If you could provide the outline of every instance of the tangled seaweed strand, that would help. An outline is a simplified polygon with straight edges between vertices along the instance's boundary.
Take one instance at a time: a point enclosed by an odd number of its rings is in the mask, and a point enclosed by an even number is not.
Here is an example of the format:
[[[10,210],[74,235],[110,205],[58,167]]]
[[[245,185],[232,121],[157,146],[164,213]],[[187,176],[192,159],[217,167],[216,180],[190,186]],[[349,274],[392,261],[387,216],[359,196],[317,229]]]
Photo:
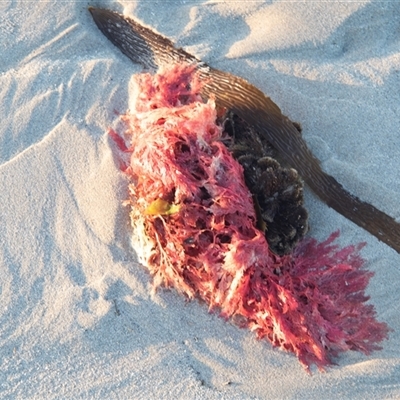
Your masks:
[[[332,234],[326,241],[319,243],[313,239],[304,240],[289,255],[279,256],[271,251],[263,232],[256,227],[257,218],[252,197],[245,183],[243,168],[233,157],[223,142],[222,126],[216,124],[217,116],[213,99],[204,104],[198,93],[201,86],[191,66],[176,65],[155,75],[141,74],[134,77],[130,113],[124,117],[128,127],[125,136],[130,143],[126,153],[129,157],[125,171],[131,179],[130,190],[131,221],[133,229],[133,245],[153,277],[154,286],[173,287],[191,299],[196,297],[205,301],[211,310],[219,311],[220,315],[254,331],[259,338],[267,338],[274,346],[295,353],[306,370],[313,364],[322,369],[332,363],[341,351],[358,350],[367,354],[380,348],[377,344],[387,337],[388,327],[376,320],[373,306],[365,303],[368,299],[364,292],[372,273],[361,269],[363,261],[359,255],[360,245],[339,249],[333,242],[339,233]],[[120,139],[113,133],[122,148]]]

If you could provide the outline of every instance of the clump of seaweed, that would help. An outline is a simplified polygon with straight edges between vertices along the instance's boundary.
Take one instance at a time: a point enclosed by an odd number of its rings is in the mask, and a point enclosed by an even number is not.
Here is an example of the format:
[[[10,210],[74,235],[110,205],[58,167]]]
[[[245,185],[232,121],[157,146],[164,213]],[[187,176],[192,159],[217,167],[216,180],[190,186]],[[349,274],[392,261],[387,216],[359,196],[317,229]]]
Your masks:
[[[160,70],[156,75],[140,74],[135,76],[130,112],[123,117],[128,127],[124,137],[130,142],[126,152],[129,157],[125,171],[132,181],[129,185],[133,242],[142,262],[150,270],[155,286],[173,287],[191,299],[196,297],[205,301],[211,310],[255,332],[258,338],[265,338],[279,348],[295,353],[306,369],[315,364],[321,369],[333,363],[333,359],[341,352],[348,350],[358,350],[367,354],[379,348],[378,343],[387,337],[388,327],[376,320],[373,306],[366,303],[368,299],[364,292],[372,273],[362,269],[363,261],[359,254],[362,245],[340,248],[333,244],[339,233],[332,234],[326,241],[319,243],[313,239],[302,240],[290,253],[281,256],[272,251],[263,231],[257,228],[257,215],[252,195],[246,185],[253,176],[246,177],[242,166],[232,155],[224,143],[226,139],[222,125],[217,123],[216,107],[212,96],[205,104],[199,94],[201,86],[193,66],[176,65]],[[293,192],[301,193],[300,182],[294,173],[279,170],[272,159],[261,160],[261,166],[273,169],[271,174],[262,178],[265,185],[272,185],[267,178],[276,173],[288,174],[284,181],[293,186]],[[251,165],[260,163],[256,159],[246,158],[245,162]],[[116,135],[112,133],[121,148],[125,146]],[[293,207],[301,211],[302,199]],[[263,217],[268,232],[269,217]]]
[[[227,112],[224,123],[224,131],[232,141],[225,141],[231,153],[243,167],[245,182],[253,195],[258,221],[257,225],[260,230],[264,231],[270,248],[274,252],[280,255],[289,254],[306,234],[308,230],[308,213],[304,206],[303,189],[303,182],[295,169],[282,167],[276,159],[276,152],[269,142],[252,127],[239,117],[231,112]]]

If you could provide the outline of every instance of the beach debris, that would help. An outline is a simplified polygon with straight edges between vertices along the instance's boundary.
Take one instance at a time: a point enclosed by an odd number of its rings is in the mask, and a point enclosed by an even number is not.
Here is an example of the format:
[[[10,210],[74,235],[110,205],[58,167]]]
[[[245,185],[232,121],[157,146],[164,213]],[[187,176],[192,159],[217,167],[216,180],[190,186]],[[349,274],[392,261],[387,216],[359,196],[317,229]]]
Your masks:
[[[270,250],[279,255],[289,254],[306,234],[308,230],[308,213],[304,205],[303,182],[296,170],[292,168],[284,168],[276,159],[276,151],[254,128],[232,112],[227,112],[223,121],[224,133],[228,134],[228,138],[224,137],[224,142],[233,156],[243,166],[245,183],[252,194],[257,217],[257,227],[265,233]]]
[[[307,184],[326,204],[400,253],[400,223],[372,205],[361,200],[349,192],[334,178],[323,171],[318,160],[311,152],[298,130],[298,125],[282,114],[278,106],[268,97],[257,88],[242,78],[211,67],[182,49],[178,48],[167,38],[142,25],[133,19],[110,10],[89,7],[90,11],[96,24],[103,34],[129,58],[149,70],[156,70],[160,67],[182,62],[194,65],[202,82],[201,93],[202,98],[213,98],[218,106],[234,113],[255,129],[276,150],[280,160],[288,166],[294,169]],[[287,247],[283,244],[282,251]]]
[[[275,346],[294,353],[308,372],[314,363],[320,370],[331,364],[340,353],[349,350],[357,350],[367,354],[380,348],[378,344],[388,336],[388,325],[377,321],[374,307],[370,304],[364,291],[373,273],[362,269],[363,261],[359,253],[363,245],[340,248],[332,242],[338,237],[338,231],[321,243],[313,239],[304,239],[288,254],[281,256],[271,251],[263,231],[257,228],[257,216],[252,195],[246,185],[243,167],[233,156],[226,145],[229,135],[218,121],[216,102],[212,94],[206,102],[202,97],[203,81],[194,65],[179,63],[174,65],[161,67],[156,75],[145,73],[132,76],[131,110],[122,117],[127,129],[122,135],[127,144],[113,131],[112,135],[119,147],[124,171],[130,179],[128,204],[133,232],[133,245],[141,261],[149,269],[155,287],[172,287],[190,299],[197,298],[206,302],[210,310],[242,327],[247,327],[261,339],[265,338]]]

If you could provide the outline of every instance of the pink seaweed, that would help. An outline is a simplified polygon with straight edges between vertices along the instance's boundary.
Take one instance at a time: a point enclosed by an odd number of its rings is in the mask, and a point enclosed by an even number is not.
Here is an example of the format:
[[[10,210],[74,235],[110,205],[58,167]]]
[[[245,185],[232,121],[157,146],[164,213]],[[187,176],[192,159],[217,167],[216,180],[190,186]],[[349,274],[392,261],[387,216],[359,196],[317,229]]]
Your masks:
[[[156,75],[142,74],[135,76],[131,112],[123,117],[127,125],[125,136],[130,144],[126,147],[113,133],[113,137],[121,149],[129,149],[129,166],[125,171],[131,179],[129,200],[135,247],[153,277],[155,287],[162,285],[174,288],[189,298],[199,297],[226,319],[231,319],[255,332],[258,338],[265,338],[279,348],[295,353],[306,369],[315,364],[321,369],[332,364],[339,353],[348,350],[358,350],[367,354],[380,348],[377,344],[388,336],[388,326],[376,320],[374,307],[366,303],[368,299],[364,292],[373,273],[361,269],[364,261],[359,254],[362,245],[340,248],[333,244],[339,233],[332,234],[326,241],[319,243],[313,239],[304,240],[289,256],[279,257],[270,251],[264,234],[255,227],[256,217],[251,195],[244,182],[242,168],[222,143],[223,133],[221,126],[216,124],[217,115],[214,100],[203,101],[199,95],[200,83],[192,66],[176,65],[168,69],[160,70]]]

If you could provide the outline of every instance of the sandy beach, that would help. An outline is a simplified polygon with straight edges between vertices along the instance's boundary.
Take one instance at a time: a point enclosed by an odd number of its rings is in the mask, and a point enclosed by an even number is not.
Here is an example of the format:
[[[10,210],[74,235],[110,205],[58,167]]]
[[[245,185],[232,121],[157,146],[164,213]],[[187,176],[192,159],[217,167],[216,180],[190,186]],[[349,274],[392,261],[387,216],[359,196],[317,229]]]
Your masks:
[[[382,349],[368,356],[357,352],[344,352],[324,374],[313,368],[309,376],[293,354],[274,349],[268,341],[258,341],[254,335],[208,312],[207,306],[197,301],[188,302],[173,290],[160,290],[153,296],[151,279],[145,267],[139,264],[130,240],[129,210],[121,204],[128,197],[127,178],[119,169],[116,148],[107,133],[110,128],[118,130],[121,125],[118,115],[128,110],[130,77],[141,71],[100,33],[87,9],[91,6],[111,9],[131,16],[173,40],[176,44],[216,68],[244,77],[273,99],[287,116],[302,125],[304,139],[327,171],[349,191],[400,221],[400,3],[393,1],[220,1],[216,0],[146,1],[0,1],[0,321],[0,399],[391,399],[400,398],[400,254],[325,205],[306,187],[306,205],[310,215],[310,236],[323,240],[340,228],[340,246],[367,242],[362,251],[366,269],[375,272],[367,291],[379,321],[386,322],[392,330]]]

